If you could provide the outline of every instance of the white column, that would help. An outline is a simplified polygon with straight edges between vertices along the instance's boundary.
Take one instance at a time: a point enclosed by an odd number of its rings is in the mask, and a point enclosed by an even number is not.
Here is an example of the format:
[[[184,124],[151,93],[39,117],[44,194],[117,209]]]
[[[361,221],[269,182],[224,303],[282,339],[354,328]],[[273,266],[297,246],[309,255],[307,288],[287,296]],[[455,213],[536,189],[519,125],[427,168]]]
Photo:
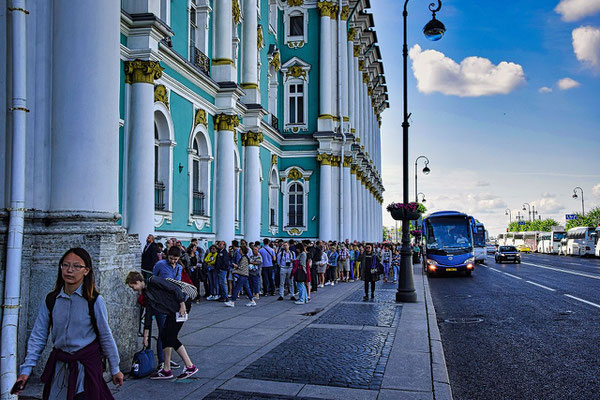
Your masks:
[[[232,6],[232,0],[220,0],[214,3],[214,21],[215,25],[214,36],[215,43],[213,52],[211,77],[218,82],[225,82],[236,81],[233,73],[234,69],[232,39],[233,29]]]
[[[343,174],[344,178],[343,187],[344,207],[343,212],[343,225],[342,240],[348,239],[352,240],[352,224],[351,217],[352,211],[355,206],[351,194],[351,183],[352,177],[350,168],[352,159],[352,157],[347,155],[343,161]]]
[[[347,49],[346,56],[347,60],[348,96],[348,103],[349,123],[351,128],[355,129],[355,137],[357,133],[356,125],[355,102],[355,90],[354,83],[355,79],[354,68],[353,45],[353,41],[347,41]]]
[[[332,211],[331,207],[332,199],[332,179],[331,156],[330,154],[321,154],[316,158],[320,163],[320,184],[319,227],[319,238],[326,241],[333,240],[331,226],[332,228]]]
[[[360,90],[359,92],[360,74],[358,68],[358,58],[355,57],[353,60],[354,68],[353,72],[354,80],[354,103],[355,127],[357,135],[361,140],[361,144],[364,144],[363,139],[363,133],[360,128],[361,119],[360,110]]]
[[[348,56],[347,47],[348,49],[347,30],[347,20],[341,19],[338,27],[339,31],[339,36],[342,42],[340,47],[341,57],[340,73],[341,75],[341,90],[342,100],[341,98],[342,107],[341,111],[343,118],[349,119],[345,122],[341,120],[342,126],[346,125],[345,132],[349,132],[350,127],[349,118],[349,87]]]
[[[234,142],[233,138],[235,127],[239,124],[238,115],[232,115],[220,114],[215,117],[215,124],[217,139],[216,178],[215,182],[216,200],[214,208],[215,212],[215,223],[216,227],[215,232],[217,240],[223,240],[229,243],[234,239],[235,233],[235,174],[234,167],[235,163]]]
[[[257,0],[244,0],[243,44],[242,81],[241,86],[245,93],[242,99],[245,104],[260,104],[258,81],[258,63],[257,32],[258,21],[257,6]]]
[[[330,16],[333,11],[327,2],[317,4],[321,12],[320,24],[320,49],[319,58],[320,62],[319,75],[320,82],[319,95],[320,104],[318,126],[318,131],[332,131],[333,127],[332,91],[331,92],[332,70],[332,43],[331,20]]]
[[[362,137],[361,142],[365,147],[365,151],[370,152],[369,143],[369,137],[367,127],[367,122],[366,115],[367,117],[366,106],[366,90],[365,85],[362,80],[362,74],[361,76],[361,81],[359,86],[360,88],[360,105],[361,125]]]
[[[367,194],[366,183],[368,179],[367,175],[363,173],[363,178],[361,188],[362,208],[361,212],[362,240],[367,242],[368,238],[368,211]]]
[[[52,139],[51,143],[52,169],[50,209],[55,210],[81,210],[118,213],[119,155],[119,113],[119,32],[120,6],[114,2],[107,3],[89,0],[76,1],[56,0],[54,4],[53,24],[52,107]],[[98,32],[103,34],[103,40],[98,40]],[[93,15],[93,18],[81,18],[86,15]]]
[[[127,180],[127,227],[130,233],[137,233],[141,241],[149,234],[154,232],[154,170],[147,165],[154,165],[154,89],[153,80],[160,77],[162,69],[158,63],[153,61],[137,60],[125,63],[126,81],[131,84],[131,94],[129,120],[128,125],[130,129],[128,143],[127,168],[128,173]]]
[[[244,188],[244,222],[245,238],[248,242],[253,241],[260,240],[261,208],[260,156],[260,144],[263,139],[262,133],[248,132],[244,134],[245,157]]]
[[[351,166],[351,196],[352,200],[351,202],[352,206],[351,211],[351,241],[359,240],[358,221],[358,214],[360,211],[360,200],[358,194],[357,186],[361,184],[357,180],[356,170],[356,166]]]
[[[340,240],[340,219],[339,196],[341,196],[340,183],[340,167],[339,156],[334,156],[334,159],[332,163],[332,197],[333,201],[332,201],[330,206],[332,211],[332,235],[334,240]]]

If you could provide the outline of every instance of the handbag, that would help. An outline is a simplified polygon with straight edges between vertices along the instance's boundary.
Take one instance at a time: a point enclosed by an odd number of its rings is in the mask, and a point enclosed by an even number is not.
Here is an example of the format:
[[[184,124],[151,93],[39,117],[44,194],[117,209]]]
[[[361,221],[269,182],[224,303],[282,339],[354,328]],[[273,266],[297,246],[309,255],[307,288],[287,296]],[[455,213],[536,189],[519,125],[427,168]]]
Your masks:
[[[137,378],[141,378],[149,375],[153,372],[155,368],[154,361],[154,356],[153,351],[149,348],[144,348],[134,354],[133,358],[131,374]]]
[[[198,294],[197,289],[196,287],[187,283],[173,279],[174,278],[166,278],[166,280],[176,285],[192,300],[196,298]]]
[[[296,272],[294,276],[294,280],[297,282],[305,282],[307,278],[307,275],[302,266],[299,266],[296,270]]]

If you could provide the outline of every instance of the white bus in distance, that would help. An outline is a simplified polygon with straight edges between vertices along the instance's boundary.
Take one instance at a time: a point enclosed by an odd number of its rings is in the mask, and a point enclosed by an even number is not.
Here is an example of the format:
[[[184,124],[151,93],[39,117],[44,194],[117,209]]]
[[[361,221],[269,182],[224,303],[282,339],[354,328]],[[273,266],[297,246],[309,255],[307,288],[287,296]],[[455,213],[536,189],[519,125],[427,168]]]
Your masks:
[[[595,246],[593,233],[595,233],[595,228],[583,227],[576,227],[568,230],[567,233],[567,242],[566,255],[576,255],[580,256],[593,255],[595,254]]]
[[[598,226],[593,234],[595,242],[595,255],[596,257],[600,257],[600,225],[599,228]]]
[[[541,232],[538,237],[537,250],[539,253],[546,254],[559,254],[560,243],[562,239],[566,238],[566,232],[563,230],[553,230],[550,232]]]

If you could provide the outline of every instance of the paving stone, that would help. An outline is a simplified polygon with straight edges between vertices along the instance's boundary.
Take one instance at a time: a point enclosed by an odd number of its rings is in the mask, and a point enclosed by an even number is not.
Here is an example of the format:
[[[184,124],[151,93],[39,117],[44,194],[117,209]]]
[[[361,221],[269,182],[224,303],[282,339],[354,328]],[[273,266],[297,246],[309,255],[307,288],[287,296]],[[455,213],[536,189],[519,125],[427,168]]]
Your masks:
[[[316,324],[362,325],[372,326],[391,327],[396,327],[399,320],[401,308],[392,304],[376,303],[362,303],[358,304],[340,303],[329,310],[316,320]]]
[[[387,332],[346,330],[342,329],[318,329],[307,327],[282,343],[240,372],[237,376],[239,378],[256,379],[298,383],[367,389],[379,389],[383,379],[383,374],[391,349],[394,335]]]
[[[369,302],[384,303],[395,303],[395,291],[389,290],[383,290],[377,291],[377,289],[375,293],[375,297],[373,300],[369,300]],[[344,299],[344,301],[353,301],[358,302],[363,300],[364,293],[363,289],[359,291],[356,291]]]
[[[381,281],[376,282],[376,293],[378,289],[382,289],[397,290],[398,286],[398,282],[394,283],[390,281],[388,282],[384,282],[383,280],[379,280]]]
[[[317,398],[305,397],[301,397],[289,396],[277,394],[268,394],[253,392],[247,392],[218,389],[204,397],[205,400],[250,400],[248,399],[256,400],[260,400],[277,399],[286,400],[290,399],[297,400],[312,400]]]

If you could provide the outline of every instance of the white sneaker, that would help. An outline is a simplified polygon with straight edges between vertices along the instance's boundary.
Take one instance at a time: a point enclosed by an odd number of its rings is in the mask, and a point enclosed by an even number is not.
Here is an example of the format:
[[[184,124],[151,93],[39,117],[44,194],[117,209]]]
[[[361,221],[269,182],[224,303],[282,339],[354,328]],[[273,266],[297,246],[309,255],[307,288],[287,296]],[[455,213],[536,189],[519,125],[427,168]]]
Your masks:
[[[252,300],[245,305],[250,307],[252,306],[256,306],[256,302],[253,300]]]
[[[331,286],[334,286],[336,284],[333,282],[331,282]]]
[[[306,302],[299,300],[295,302],[295,304],[300,305],[306,304],[304,303]]]
[[[230,300],[230,301],[225,302],[224,305],[228,307],[234,307],[235,305],[235,303],[234,302]]]

